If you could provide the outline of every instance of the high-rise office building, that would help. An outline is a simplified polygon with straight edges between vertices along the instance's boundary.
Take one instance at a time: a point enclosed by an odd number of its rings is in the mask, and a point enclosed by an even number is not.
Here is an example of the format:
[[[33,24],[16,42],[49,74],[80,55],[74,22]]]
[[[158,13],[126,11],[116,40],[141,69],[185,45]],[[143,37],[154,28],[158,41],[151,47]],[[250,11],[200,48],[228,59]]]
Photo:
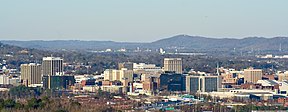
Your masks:
[[[185,81],[186,83],[185,79],[186,81],[185,75],[181,74],[171,73],[163,73],[165,74],[161,74],[159,80],[160,78],[160,83],[159,87],[160,91],[165,91],[163,90],[172,91],[185,91]]]
[[[257,81],[262,79],[262,73],[263,75],[262,70],[263,69],[256,69],[251,68],[247,69],[244,69],[244,82],[247,83],[257,83]]]
[[[42,69],[40,64],[32,63],[28,64],[21,64],[21,77],[22,85],[23,83],[26,87],[27,86],[31,84],[40,84],[41,82],[41,69]]]
[[[43,86],[44,88],[53,89],[67,89],[72,86],[74,86],[75,82],[75,80],[74,76],[43,76]]]
[[[55,76],[57,74],[62,74],[63,72],[64,67],[63,66],[63,59],[59,57],[43,57],[42,67],[43,73],[42,71],[43,76]]]
[[[174,70],[175,73],[182,74],[182,59],[180,58],[164,58],[164,71],[172,71],[173,72]]]
[[[220,76],[186,76],[186,92],[194,92],[192,93],[201,92],[209,92],[218,91],[218,90],[221,86],[221,80]]]

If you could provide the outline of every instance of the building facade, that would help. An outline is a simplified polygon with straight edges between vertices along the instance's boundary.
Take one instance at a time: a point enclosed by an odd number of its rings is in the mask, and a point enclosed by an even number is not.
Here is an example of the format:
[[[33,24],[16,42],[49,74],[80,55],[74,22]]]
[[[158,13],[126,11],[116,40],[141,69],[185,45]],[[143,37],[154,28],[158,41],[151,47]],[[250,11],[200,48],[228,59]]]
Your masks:
[[[209,92],[218,91],[221,86],[221,80],[220,76],[187,76],[186,79],[186,92],[187,92],[191,93],[190,92],[194,93],[199,92]]]
[[[49,89],[58,89],[56,90],[64,89],[68,89],[69,87],[74,86],[75,82],[75,80],[74,76],[43,76],[43,87]]]
[[[262,74],[263,76],[262,69],[256,69],[250,68],[248,69],[244,69],[244,82],[247,83],[257,83],[257,81],[262,79]]]
[[[178,74],[182,74],[182,59],[180,58],[164,58],[164,71],[168,71],[178,73]]]
[[[160,67],[158,67],[154,64],[149,64],[141,63],[137,64],[139,63],[135,63],[134,62],[133,67],[134,74],[138,74],[139,76],[145,74],[149,74],[154,75],[163,73],[163,69]]]
[[[133,70],[129,70],[126,68],[122,68],[121,70],[109,69],[105,70],[104,73],[104,80],[115,81],[121,81],[123,85],[124,86],[128,86],[128,83],[133,81]]]
[[[159,77],[151,77],[147,78],[145,81],[141,82],[143,83],[143,90],[149,92],[154,93],[152,92],[156,92],[157,89],[159,84]]]
[[[160,91],[185,91],[185,85],[186,87],[185,83],[187,81],[185,81],[186,79],[184,75],[183,74],[169,73],[163,73],[165,74],[161,74],[159,80],[160,78]]]
[[[59,57],[45,57],[43,58],[42,67],[42,71],[43,69],[42,74],[44,76],[54,76],[58,74],[62,74],[63,72],[64,67],[63,64],[63,59]]]
[[[161,67],[157,67],[155,64],[151,64],[139,63],[140,64],[136,63],[133,63],[133,70],[136,71],[142,70],[147,71],[157,71],[161,70]]]
[[[28,64],[21,64],[21,81],[23,85],[27,86],[33,84],[40,84],[41,82],[41,71],[42,69],[40,64],[32,63]]]
[[[288,72],[287,71],[285,72],[276,73],[278,74],[278,80],[281,81],[287,81],[288,79]]]
[[[11,84],[10,83],[9,79],[10,81],[10,79],[8,75],[2,74],[0,76],[0,84],[5,85]]]

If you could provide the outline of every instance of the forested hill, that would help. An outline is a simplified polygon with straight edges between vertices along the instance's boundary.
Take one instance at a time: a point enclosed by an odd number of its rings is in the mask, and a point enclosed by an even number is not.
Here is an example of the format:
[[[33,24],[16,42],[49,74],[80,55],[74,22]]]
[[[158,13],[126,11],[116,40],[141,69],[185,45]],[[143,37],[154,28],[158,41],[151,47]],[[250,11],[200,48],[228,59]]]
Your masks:
[[[33,48],[49,50],[64,50],[62,49],[71,50],[92,50],[109,49],[107,48],[116,49],[125,48],[129,48],[133,47],[134,48],[139,47],[143,44],[141,43],[128,43],[122,42],[104,41],[90,41],[72,40],[61,40],[45,41],[41,40],[25,41],[18,41],[12,40],[14,41],[2,41],[2,43],[18,46],[26,48]]]
[[[272,38],[256,37],[250,37],[241,39],[225,38],[211,38],[196,36],[182,35],[178,35],[173,37],[162,39],[154,42],[148,43],[132,43],[124,42],[102,41],[91,41],[69,40],[64,40],[44,41],[40,40],[36,41],[2,41],[2,43],[18,46],[26,48],[32,48],[52,50],[58,49],[59,50],[65,49],[68,50],[94,50],[117,49],[123,48],[130,49],[135,49],[138,47],[145,49],[147,48],[154,49],[162,48],[167,49],[177,49],[198,50],[203,51],[218,50],[220,51],[235,50],[233,49],[247,51],[251,50],[268,51],[274,51],[280,49],[284,51],[288,51],[288,37],[276,37]]]
[[[33,48],[24,48],[16,46],[4,44],[0,42],[0,62],[1,64],[4,59],[8,65],[8,67],[13,68],[19,68],[21,64],[26,63],[41,63],[43,57],[45,56],[49,56],[53,55],[57,56],[61,56],[61,54],[59,53],[47,51],[45,51]]]
[[[183,35],[179,35],[173,37],[156,41],[151,43],[150,45],[159,47],[168,48],[175,47],[188,49],[207,50],[234,50],[234,48],[240,50],[260,50],[262,51],[277,50],[281,47],[282,50],[288,50],[288,38],[286,37],[276,37],[272,38],[256,37],[250,37],[241,39],[225,38],[211,38],[195,36]]]

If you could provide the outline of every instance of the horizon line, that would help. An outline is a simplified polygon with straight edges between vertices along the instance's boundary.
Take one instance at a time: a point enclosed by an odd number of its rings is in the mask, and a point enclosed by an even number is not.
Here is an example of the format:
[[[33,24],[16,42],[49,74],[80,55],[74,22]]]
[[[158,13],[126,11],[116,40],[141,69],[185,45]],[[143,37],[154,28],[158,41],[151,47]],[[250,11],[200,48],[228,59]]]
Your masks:
[[[86,40],[82,39],[84,40],[78,39],[58,39],[60,40],[54,39],[50,39],[52,40],[46,39],[47,40],[43,39],[31,39],[27,40],[15,39],[8,39],[0,40],[0,42],[3,41],[24,41],[22,42],[28,41],[26,42],[33,41],[44,41],[48,42],[55,41],[94,41],[105,42],[109,42],[126,43],[150,43],[162,40],[176,37],[180,36],[189,37],[198,37],[202,38],[217,39],[234,39],[238,40],[250,38],[263,38],[267,39],[278,38],[288,38],[288,36],[275,36],[271,37],[259,36],[246,36],[241,38],[225,37],[221,37],[217,38],[219,37],[203,36],[191,35],[185,34],[180,34],[172,36],[165,38],[161,38],[157,40],[144,42],[127,41],[122,41],[106,40],[92,40],[84,39]]]

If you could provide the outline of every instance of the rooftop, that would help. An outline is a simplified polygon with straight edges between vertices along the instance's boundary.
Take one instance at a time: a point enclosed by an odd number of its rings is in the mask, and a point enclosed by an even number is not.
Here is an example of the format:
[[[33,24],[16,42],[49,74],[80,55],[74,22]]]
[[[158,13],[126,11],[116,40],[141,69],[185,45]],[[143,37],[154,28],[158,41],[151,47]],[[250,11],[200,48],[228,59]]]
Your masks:
[[[64,60],[60,57],[43,57],[43,60]]]

